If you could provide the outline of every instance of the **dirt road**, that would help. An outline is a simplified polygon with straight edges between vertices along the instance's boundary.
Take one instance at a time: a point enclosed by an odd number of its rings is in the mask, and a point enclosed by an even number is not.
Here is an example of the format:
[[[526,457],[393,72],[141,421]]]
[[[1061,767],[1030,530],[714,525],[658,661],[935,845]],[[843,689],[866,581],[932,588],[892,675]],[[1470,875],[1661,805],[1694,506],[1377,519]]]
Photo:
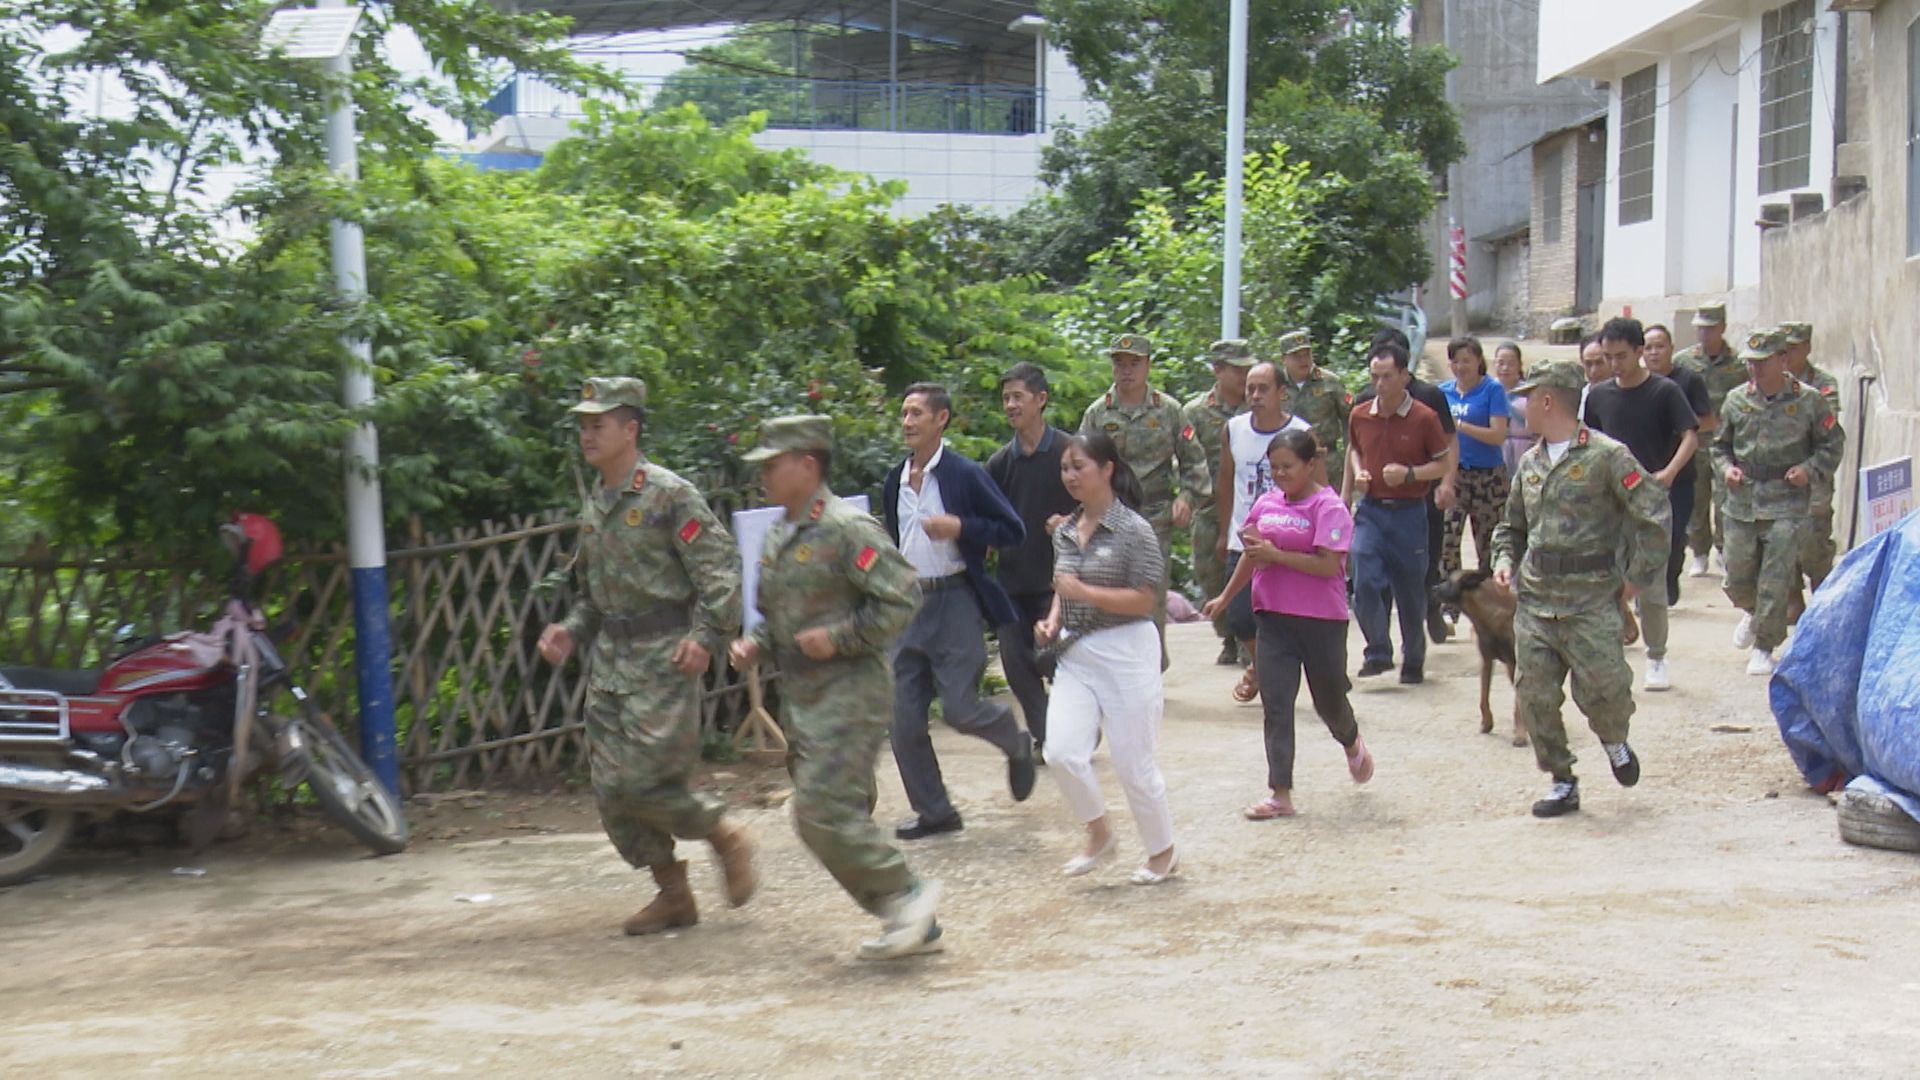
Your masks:
[[[182,853],[79,855],[42,880],[0,893],[0,1076],[540,1076],[1617,1076],[1910,1075],[1920,1058],[1920,860],[1841,844],[1828,802],[1803,790],[1764,711],[1762,681],[1744,676],[1725,602],[1692,580],[1675,616],[1674,692],[1645,696],[1633,730],[1646,778],[1630,792],[1614,786],[1592,737],[1582,734],[1585,811],[1547,823],[1526,814],[1545,786],[1528,752],[1476,732],[1474,646],[1458,641],[1433,651],[1425,688],[1365,682],[1355,702],[1380,766],[1373,784],[1356,789],[1318,721],[1304,719],[1295,821],[1252,825],[1238,816],[1263,778],[1258,707],[1232,705],[1205,626],[1175,627],[1163,756],[1184,855],[1176,883],[1148,890],[1124,882],[1140,854],[1116,788],[1109,792],[1128,844],[1123,861],[1085,880],[1055,876],[1077,833],[1047,779],[1027,805],[1010,804],[992,751],[944,732],[939,745],[967,830],[912,846],[914,863],[947,884],[945,955],[878,967],[850,956],[871,926],[800,849],[780,808],[745,814],[762,843],[766,888],[748,909],[726,910],[704,855],[694,874],[706,921],[671,938],[626,940],[618,925],[650,892],[612,853],[580,797],[489,796],[473,808],[415,809],[424,840],[399,858],[366,859],[337,831],[298,846],[259,838],[214,852],[200,877],[173,875]],[[882,819],[905,813],[888,761]]]

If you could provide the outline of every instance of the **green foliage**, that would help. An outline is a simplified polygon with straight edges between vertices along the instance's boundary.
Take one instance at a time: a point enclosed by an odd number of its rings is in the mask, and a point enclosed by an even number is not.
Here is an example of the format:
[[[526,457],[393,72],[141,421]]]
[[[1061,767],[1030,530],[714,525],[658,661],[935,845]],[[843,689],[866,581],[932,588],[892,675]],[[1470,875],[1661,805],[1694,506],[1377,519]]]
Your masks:
[[[1400,31],[1408,6],[1400,0],[1266,0],[1251,5],[1249,63],[1249,154],[1283,142],[1314,177],[1339,176],[1349,183],[1346,195],[1323,205],[1320,223],[1345,238],[1340,242],[1367,254],[1354,262],[1371,265],[1325,285],[1341,294],[1313,306],[1363,308],[1373,292],[1396,290],[1425,275],[1428,263],[1415,226],[1432,205],[1421,170],[1437,174],[1464,152],[1457,115],[1444,98],[1444,75],[1454,61],[1443,49],[1413,46]],[[1226,87],[1227,6],[1207,0],[1049,0],[1042,4],[1056,36],[1106,111],[1105,120],[1086,130],[1058,132],[1042,163],[1055,195],[1016,216],[1010,227],[1018,263],[1066,283],[1082,280],[1088,257],[1125,231],[1142,193],[1157,188],[1178,189],[1197,173],[1215,177],[1223,173]]]

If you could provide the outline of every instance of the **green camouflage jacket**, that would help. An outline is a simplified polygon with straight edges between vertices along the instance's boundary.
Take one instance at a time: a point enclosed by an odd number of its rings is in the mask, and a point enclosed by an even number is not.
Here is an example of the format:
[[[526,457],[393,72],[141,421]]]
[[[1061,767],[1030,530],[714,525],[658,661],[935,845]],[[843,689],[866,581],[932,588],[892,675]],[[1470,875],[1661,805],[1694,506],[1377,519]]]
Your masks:
[[[885,656],[892,643],[913,619],[920,601],[918,579],[912,566],[890,541],[880,523],[822,487],[812,500],[807,517],[798,523],[781,519],[768,531],[759,560],[756,606],[764,620],[753,630],[752,639],[777,662],[783,674],[816,672],[824,664],[804,657],[792,639],[801,630],[826,627],[837,651],[836,660]]]
[[[1140,512],[1151,518],[1149,511],[1170,502],[1178,492],[1181,477],[1196,469],[1208,469],[1196,440],[1182,438],[1187,421],[1179,403],[1172,397],[1150,388],[1145,401],[1136,407],[1119,404],[1113,388],[1087,408],[1078,430],[1084,433],[1103,431],[1113,438],[1120,453],[1143,485],[1145,505]]]
[[[1706,383],[1711,407],[1714,413],[1718,415],[1728,392],[1749,380],[1745,363],[1738,358],[1738,352],[1729,342],[1723,341],[1722,353],[1710,358],[1705,355],[1700,345],[1689,346],[1674,357],[1673,363],[1687,367],[1702,376]]]
[[[1651,478],[1624,445],[1583,425],[1557,464],[1551,462],[1544,442],[1524,453],[1508,499],[1505,519],[1496,527],[1493,540],[1494,566],[1516,569],[1519,602],[1537,615],[1559,618],[1613,605],[1624,579],[1644,589],[1664,580],[1671,515],[1667,489]],[[1567,556],[1616,555],[1613,566],[1598,571],[1545,573],[1528,556],[1530,552]],[[1617,557],[1624,550],[1625,566]]]
[[[1748,479],[1737,487],[1728,486],[1724,498],[1724,512],[1737,521],[1759,521],[1809,515],[1815,488],[1829,488],[1844,455],[1844,432],[1823,393],[1789,377],[1782,392],[1768,399],[1750,382],[1731,391],[1723,407],[1720,427],[1713,433],[1712,456],[1717,476],[1723,477],[1729,465],[1771,473],[1797,465],[1806,467],[1813,481],[1806,487],[1795,487],[1782,478]]]
[[[1194,501],[1196,517],[1203,511],[1211,511],[1214,505],[1214,472],[1221,457],[1221,438],[1227,421],[1232,417],[1248,411],[1250,407],[1244,399],[1238,408],[1230,410],[1219,404],[1217,386],[1191,398],[1182,409],[1186,423],[1182,433],[1182,440],[1196,444],[1196,453],[1179,455],[1189,466],[1183,474],[1182,487]]]
[[[590,686],[613,694],[645,690],[647,678],[632,646],[653,636],[670,640],[690,638],[716,653],[740,630],[742,604],[739,562],[733,539],[694,487],[678,475],[642,458],[622,490],[603,489],[589,496],[582,511],[580,541],[575,558],[576,602],[563,623],[582,651],[590,649]],[[601,631],[606,618],[658,617],[677,612],[685,616],[688,628],[638,639]]]
[[[1332,476],[1337,477],[1344,464],[1348,419],[1351,413],[1353,396],[1338,378],[1317,365],[1309,377],[1296,385],[1281,368],[1281,379],[1290,396],[1288,410],[1309,423],[1322,447]]]

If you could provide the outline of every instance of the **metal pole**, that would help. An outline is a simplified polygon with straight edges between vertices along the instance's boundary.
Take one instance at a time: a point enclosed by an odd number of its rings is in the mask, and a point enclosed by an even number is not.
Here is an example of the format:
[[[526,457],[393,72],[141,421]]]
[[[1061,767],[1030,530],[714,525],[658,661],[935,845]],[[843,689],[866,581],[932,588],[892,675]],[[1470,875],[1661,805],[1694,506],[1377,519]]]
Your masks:
[[[356,677],[362,757],[385,785],[396,794],[399,790],[392,676],[392,650],[376,429],[369,421],[347,436],[345,481],[349,550],[354,608]],[[351,91],[351,48],[325,63],[330,85],[326,140],[329,169],[348,183],[357,183],[357,141]],[[366,297],[365,240],[359,223],[335,218],[330,224],[331,256],[338,293],[351,306]],[[371,343],[363,337],[347,337],[343,342],[352,356],[342,379],[343,404],[350,410],[362,410],[374,398]],[[345,7],[345,0],[321,0],[320,7]]]
[[[1226,138],[1226,189],[1225,228],[1220,329],[1221,338],[1236,338],[1240,334],[1242,214],[1243,210],[1248,29],[1248,0],[1231,0],[1230,18],[1227,133]]]
[[[1457,161],[1449,166],[1447,190],[1448,228],[1446,233],[1449,255],[1450,294],[1458,292],[1462,295],[1452,295],[1450,312],[1451,336],[1458,337],[1468,334],[1468,302],[1463,290],[1455,290],[1451,284],[1456,227],[1464,229],[1466,224],[1463,201],[1463,166]],[[1443,2],[1443,36],[1446,48],[1458,58],[1457,39],[1454,20],[1457,4],[1452,0]],[[1445,76],[1446,99],[1459,111],[1460,105],[1459,68],[1457,63]],[[1459,269],[1464,278],[1465,268],[1463,264]]]
[[[889,66],[888,89],[888,129],[895,132],[899,129],[898,106],[899,89],[898,84],[898,38],[897,15],[898,0],[889,0]]]

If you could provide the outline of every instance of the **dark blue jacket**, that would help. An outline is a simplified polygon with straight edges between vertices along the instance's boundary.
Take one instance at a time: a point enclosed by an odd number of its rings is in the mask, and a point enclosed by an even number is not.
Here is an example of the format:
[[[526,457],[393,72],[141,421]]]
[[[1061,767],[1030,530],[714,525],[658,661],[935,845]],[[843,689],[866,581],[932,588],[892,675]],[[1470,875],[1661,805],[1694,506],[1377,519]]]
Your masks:
[[[947,446],[934,469],[945,511],[961,519],[961,532],[955,543],[962,557],[968,582],[990,626],[997,627],[1020,621],[1004,589],[986,573],[984,563],[988,549],[1017,546],[1025,538],[1025,528],[1017,513],[982,467]],[[899,545],[898,493],[905,467],[904,461],[889,471],[883,485],[882,499],[883,519],[890,537]]]

